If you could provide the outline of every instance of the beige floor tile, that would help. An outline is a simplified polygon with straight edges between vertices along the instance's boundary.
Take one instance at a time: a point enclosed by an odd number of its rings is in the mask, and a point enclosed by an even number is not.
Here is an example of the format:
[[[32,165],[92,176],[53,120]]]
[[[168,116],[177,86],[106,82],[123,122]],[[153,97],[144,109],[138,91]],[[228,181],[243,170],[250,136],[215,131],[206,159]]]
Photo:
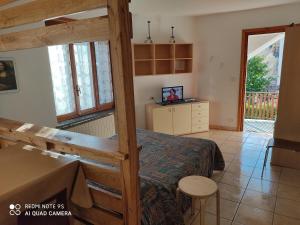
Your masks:
[[[241,204],[239,208],[236,216],[234,222],[235,223],[246,225],[272,225],[273,215],[274,214],[268,211],[256,208],[242,204]]]
[[[223,153],[223,157],[226,162],[232,162],[235,158],[235,154],[225,153]]]
[[[209,213],[205,213],[205,225],[217,225],[216,219],[216,215]],[[220,219],[221,225],[231,225],[231,221],[223,218]],[[192,225],[199,225],[200,223],[200,215],[199,213],[193,222]]]
[[[225,172],[224,176],[223,177],[220,181],[222,183],[237,186],[241,187],[246,188],[247,185],[250,179],[250,177],[241,175],[236,175],[229,172]]]
[[[241,148],[241,144],[236,142],[225,141],[220,147],[220,150],[225,153],[229,153],[234,154],[239,153]]]
[[[300,225],[300,220],[298,220],[291,218],[280,215],[275,214],[274,216],[273,225]]]
[[[297,170],[285,168],[283,169],[282,170],[281,175],[279,181],[281,183],[289,185],[294,186],[300,187],[300,170]]]
[[[281,176],[281,172],[276,171],[272,170],[274,169],[266,168],[264,171],[263,177],[261,177],[262,172],[262,168],[258,168],[256,167],[253,172],[252,177],[259,179],[262,179],[268,181],[277,182],[279,181]]]
[[[236,202],[240,202],[245,191],[245,189],[237,186],[234,186],[226,184],[219,183],[218,185],[221,197],[221,198],[232,201]]]
[[[228,173],[229,172],[236,175],[240,175],[249,176],[249,177],[251,176],[254,169],[253,167],[242,165],[236,162],[232,162],[234,163],[231,163],[228,169]]]
[[[232,135],[230,136],[229,136],[227,140],[233,142],[235,142],[242,143],[246,140],[247,136],[239,135]]]
[[[245,158],[243,157],[249,158],[247,157],[251,158],[255,158],[257,161],[259,157],[261,153],[261,152],[256,150],[250,149],[241,149],[241,151],[235,154],[236,156],[236,158]]]
[[[242,204],[243,204],[257,208],[273,212],[275,208],[276,196],[255,191],[250,190],[246,190],[242,200]]]
[[[221,217],[225,219],[232,220],[234,220],[233,219],[238,207],[238,203],[224,199],[221,198],[220,205]],[[206,206],[206,210],[205,211],[209,213],[216,214],[216,199],[215,197],[211,197],[208,201]]]
[[[212,177],[210,178],[216,182],[219,182],[222,178],[223,177],[225,172],[223,171],[214,171]]]
[[[277,196],[283,198],[298,201],[300,201],[300,189],[299,187],[282,184],[279,184],[277,194]]]
[[[224,171],[225,173],[229,168],[231,166],[232,162],[226,162],[225,160],[225,164]]]
[[[233,160],[233,163],[238,163],[244,166],[246,166],[255,167],[257,162],[257,158],[253,157],[250,157],[242,155],[238,157]]]
[[[267,163],[265,169],[265,170],[269,170],[277,172],[281,172],[283,168],[283,167],[278,166],[274,166],[269,163]],[[263,167],[263,161],[259,161],[256,166],[256,168],[262,169]]]
[[[247,189],[260,192],[262,193],[276,195],[278,187],[278,183],[262,180],[261,179],[251,178],[249,183]]]
[[[287,199],[279,198],[278,196],[275,209],[275,213],[281,215],[297,219],[300,219],[300,203],[299,201],[295,201]]]
[[[222,145],[225,141],[225,140],[227,140],[222,137],[210,137],[207,139],[214,141],[220,148],[221,149],[220,145],[221,147]]]

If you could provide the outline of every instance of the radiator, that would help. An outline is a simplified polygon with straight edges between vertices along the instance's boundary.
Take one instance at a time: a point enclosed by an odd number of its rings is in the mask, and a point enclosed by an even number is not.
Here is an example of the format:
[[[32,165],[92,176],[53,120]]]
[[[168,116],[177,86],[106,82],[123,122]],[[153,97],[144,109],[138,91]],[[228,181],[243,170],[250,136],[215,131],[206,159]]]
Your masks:
[[[110,137],[114,135],[115,133],[115,128],[114,115],[109,115],[109,116],[102,118],[89,122],[70,128],[68,130],[73,132],[91,135],[93,136],[104,137]]]

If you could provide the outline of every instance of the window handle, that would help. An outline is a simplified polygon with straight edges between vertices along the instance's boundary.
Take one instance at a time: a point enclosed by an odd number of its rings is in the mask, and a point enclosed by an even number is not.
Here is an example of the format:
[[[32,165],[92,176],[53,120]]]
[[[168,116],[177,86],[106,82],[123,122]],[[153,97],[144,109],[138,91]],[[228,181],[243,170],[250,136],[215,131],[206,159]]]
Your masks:
[[[77,96],[80,96],[81,92],[81,90],[79,86],[77,85],[76,84],[75,89]]]

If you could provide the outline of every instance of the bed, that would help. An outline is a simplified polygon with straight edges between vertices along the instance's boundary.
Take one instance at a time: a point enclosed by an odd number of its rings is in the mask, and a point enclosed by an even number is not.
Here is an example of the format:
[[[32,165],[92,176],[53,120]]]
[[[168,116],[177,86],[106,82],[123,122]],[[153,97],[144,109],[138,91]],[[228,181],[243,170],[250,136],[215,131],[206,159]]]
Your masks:
[[[140,129],[137,129],[137,138],[138,144],[142,146],[140,155],[141,198],[142,216],[142,225],[183,225],[183,213],[191,204],[190,199],[184,197],[183,202],[182,211],[178,212],[176,201],[176,190],[178,181],[183,177],[190,175],[200,175],[210,177],[214,170],[224,170],[225,164],[222,155],[216,143],[212,141],[203,139],[195,138],[180,137],[168,135]]]

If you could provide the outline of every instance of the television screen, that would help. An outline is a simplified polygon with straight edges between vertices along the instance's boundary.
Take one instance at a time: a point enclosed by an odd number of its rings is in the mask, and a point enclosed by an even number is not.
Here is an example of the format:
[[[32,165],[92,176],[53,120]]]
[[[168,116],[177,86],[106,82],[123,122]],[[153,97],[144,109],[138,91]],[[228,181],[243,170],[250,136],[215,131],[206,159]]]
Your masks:
[[[170,103],[178,101],[183,100],[183,86],[177,86],[175,87],[166,87],[162,88],[162,102],[170,102]]]

